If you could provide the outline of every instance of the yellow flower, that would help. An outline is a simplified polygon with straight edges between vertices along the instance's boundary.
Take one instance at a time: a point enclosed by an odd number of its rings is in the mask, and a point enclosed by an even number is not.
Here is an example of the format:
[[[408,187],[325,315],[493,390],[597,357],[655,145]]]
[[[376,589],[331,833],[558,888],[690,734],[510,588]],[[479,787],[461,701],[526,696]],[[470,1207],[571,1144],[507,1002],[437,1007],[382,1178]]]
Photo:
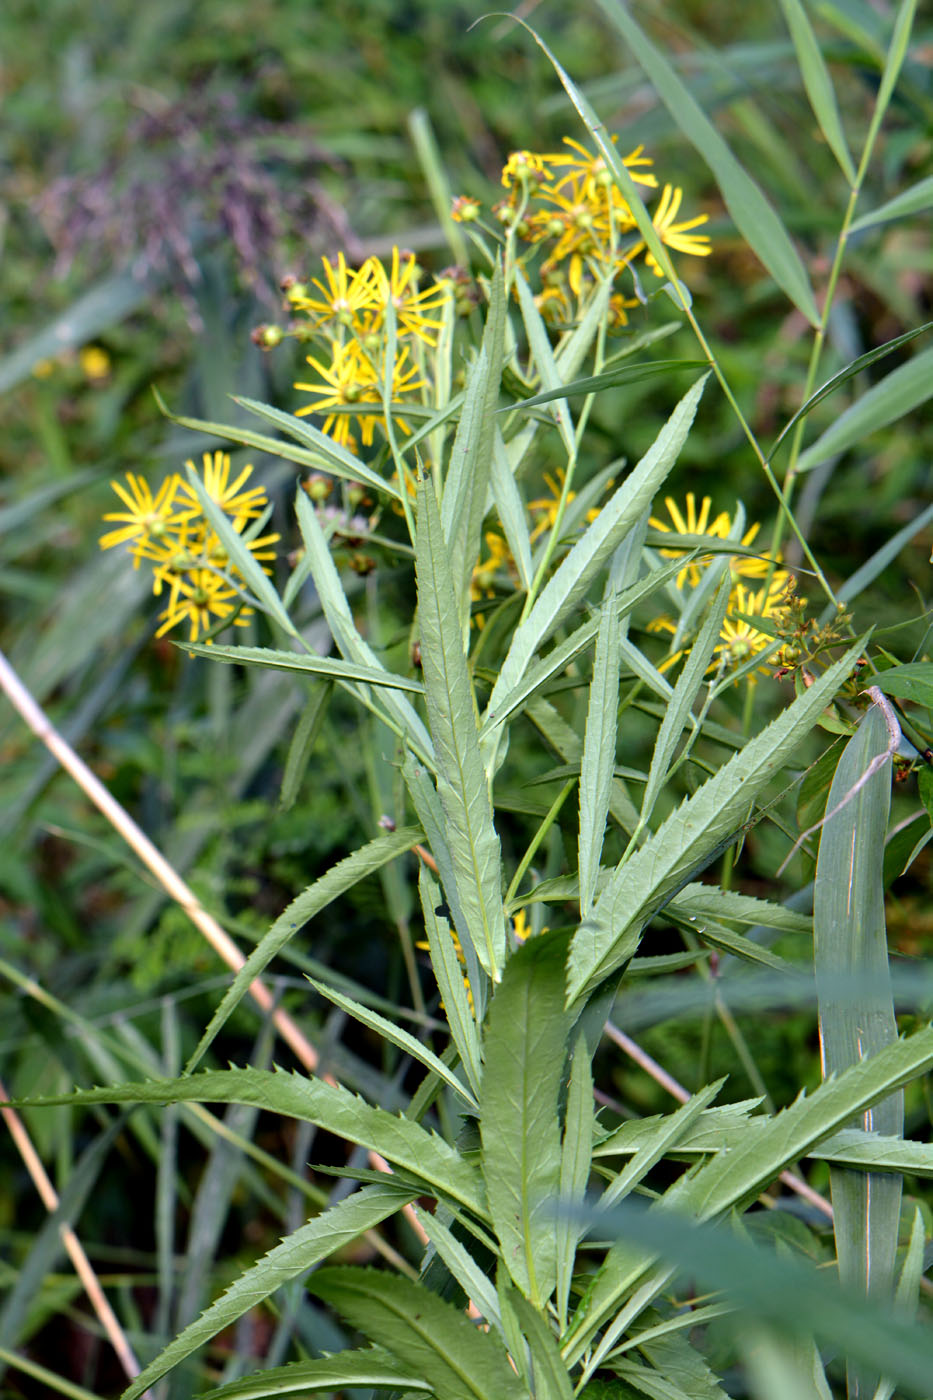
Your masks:
[[[418,290],[418,268],[414,254],[401,255],[397,246],[392,249],[391,271],[387,272],[381,261],[375,258],[371,259],[372,275],[377,292],[378,313],[369,330],[380,329],[384,323],[386,309],[390,301],[395,309],[398,334],[414,336],[431,346],[435,345],[442,321],[425,314],[440,308],[450,297],[450,287],[439,282],[421,291]]]
[[[671,524],[653,515],[648,522],[657,531],[694,535],[704,534],[728,540],[732,527],[732,520],[727,512],[721,512],[711,521],[712,500],[708,496],[703,498],[698,511],[693,492],[687,494],[684,513],[670,496],[664,498]],[[731,567],[733,578],[765,576],[770,566],[769,558],[758,559],[735,555]],[[677,574],[676,584],[679,589],[686,583],[695,588],[703,572],[714,556],[708,554],[697,558]],[[760,527],[756,522],[746,532],[741,541],[743,546],[749,546],[757,535]],[[663,557],[674,560],[687,551],[677,548],[663,548],[659,551]]]
[[[93,382],[98,382],[107,378],[110,372],[111,366],[110,358],[105,350],[98,346],[90,345],[82,348],[79,354],[79,363],[86,377]]]
[[[208,497],[236,522],[244,523],[261,515],[268,504],[265,489],[261,487],[253,487],[245,491],[240,490],[253,472],[253,465],[245,465],[232,482],[230,478],[231,466],[229,454],[217,450],[213,455],[209,453],[203,454],[203,484]],[[186,507],[190,518],[196,518],[202,514],[202,507],[193,486],[186,482],[180,485],[179,492],[186,500]],[[186,465],[196,471],[195,464],[189,459]]]
[[[532,543],[555,524],[565,476],[565,470],[559,467],[555,477],[545,472],[544,479],[551,492],[550,496],[539,498],[528,503],[528,510],[535,514],[540,513],[541,517],[535,525],[530,535]],[[587,523],[591,523],[599,513],[599,507],[594,507],[588,511],[586,517]],[[571,491],[567,494],[566,505],[575,499],[576,493]],[[608,481],[606,490],[613,484]]]
[[[159,638],[179,624],[188,622],[188,641],[195,641],[218,621],[229,619],[236,625],[246,625],[252,609],[240,606],[240,596],[237,589],[219,574],[209,569],[199,569],[186,576],[175,579],[168,606],[160,615],[161,625],[155,634]]]
[[[134,567],[138,567],[141,551],[153,540],[158,540],[181,527],[185,517],[175,508],[175,498],[181,486],[181,478],[175,473],[162,482],[155,496],[145,478],[127,472],[127,487],[114,480],[110,485],[128,509],[121,512],[108,512],[103,517],[104,521],[122,522],[119,526],[103,535],[99,541],[100,548],[107,549],[124,543],[134,545]]]
[[[306,360],[319,374],[321,383],[296,382],[294,388],[315,394],[314,400],[296,410],[297,417],[339,408],[351,409],[352,413],[328,413],[322,431],[346,447],[350,441],[351,420],[356,417],[364,446],[372,445],[376,422],[383,422],[380,375],[369,354],[355,338],[342,345],[336,341],[331,342],[331,362],[329,366],[310,355]],[[423,388],[425,383],[416,367],[410,363],[407,346],[396,355],[391,398],[397,402]],[[404,433],[412,431],[403,418],[392,419]]]
[[[551,179],[551,172],[548,166],[549,157],[526,150],[520,150],[510,154],[502,170],[501,183],[506,189],[511,189],[516,182],[525,183],[533,189],[539,182],[541,177]]]
[[[691,234],[687,231],[707,222],[708,215],[702,214],[676,224],[675,220],[682,200],[682,190],[665,184],[659,204],[652,214],[652,222],[663,244],[679,252],[694,256],[708,256],[712,250],[708,235]],[[665,275],[650,251],[646,256],[646,263],[658,277]]]
[[[786,594],[787,573],[775,574],[771,587],[752,592],[741,583],[737,584],[731,596],[729,610],[723,622],[719,641],[714,649],[711,670],[715,665],[738,666],[773,644],[775,637],[756,628],[754,624],[729,614],[740,613],[765,618],[780,619],[783,613]],[[760,669],[767,673],[770,668],[765,664]]]
[[[367,315],[379,306],[379,293],[375,277],[375,259],[369,258],[358,271],[348,269],[344,254],[340,252],[335,268],[326,257],[322,258],[324,281],[313,279],[311,286],[317,293],[307,288],[290,292],[288,299],[296,309],[307,312],[312,319],[315,328],[327,326],[345,326],[356,332],[365,329]]]

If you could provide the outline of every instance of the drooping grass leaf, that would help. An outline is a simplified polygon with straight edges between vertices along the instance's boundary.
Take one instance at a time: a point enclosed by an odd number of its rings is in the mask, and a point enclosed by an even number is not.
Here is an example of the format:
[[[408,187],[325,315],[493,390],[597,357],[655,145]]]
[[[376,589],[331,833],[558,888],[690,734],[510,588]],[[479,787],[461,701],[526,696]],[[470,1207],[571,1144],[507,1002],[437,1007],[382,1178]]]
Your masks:
[[[573,1019],[564,1009],[564,966],[567,942],[565,934],[541,935],[529,940],[510,958],[490,1007],[484,1043],[484,1071],[480,1097],[481,1113],[482,1166],[489,1209],[507,1268],[515,1283],[535,1305],[543,1308],[556,1282],[556,1243],[553,1213],[560,1182],[561,1154],[558,1114],[558,1099],[567,1039]]]
[[[316,428],[293,415],[250,398],[235,396],[234,401],[249,411],[273,423],[287,435],[311,449],[311,453],[303,454],[300,461],[282,449],[284,444],[278,443],[278,455],[305,465],[322,466],[333,475],[351,482],[364,482],[378,492],[399,500],[401,496],[400,486],[380,476],[339,443]]]
[[[426,1046],[414,1036],[371,1009],[314,978],[308,977],[309,982],[321,996],[329,1000],[374,1032],[381,1040],[395,1045],[437,1075],[472,1108],[478,1107],[475,1098],[452,1071]]]
[[[535,652],[582,599],[596,574],[629,532],[637,524],[672,467],[692,425],[706,379],[699,380],[680,401],[649,450],[602,509],[564,559],[542,591],[526,619],[517,627],[487,706],[487,717],[496,713],[500,701],[520,683]]]
[[[858,357],[819,387],[793,415],[774,442],[766,460],[771,463],[780,446],[788,437],[798,422],[806,416],[821,402],[843,384],[866,368],[900,348],[933,327],[933,320],[909,331]]]
[[[296,1361],[284,1366],[262,1370],[236,1381],[215,1387],[209,1392],[212,1400],[271,1400],[277,1396],[309,1393],[371,1387],[385,1389],[431,1393],[431,1387],[423,1377],[412,1370],[401,1367],[395,1359],[378,1347],[364,1350],[344,1350],[334,1355],[308,1361]]]
[[[533,407],[558,400],[595,393],[622,383],[630,383],[657,376],[669,377],[674,371],[704,369],[709,367],[709,361],[694,359],[667,360],[638,362],[628,365],[621,365],[614,369],[592,376],[566,383],[526,399],[520,400],[499,410],[499,413]]]
[[[803,452],[798,462],[798,471],[806,472],[832,456],[838,455],[859,443],[884,426],[897,421],[930,398],[933,393],[933,348],[929,348],[894,370],[869,389],[837,418],[810,447]]]
[[[824,137],[851,187],[856,184],[856,174],[843,130],[838,107],[830,76],[805,9],[800,0],[779,0],[794,44],[801,75],[810,103]]]
[[[739,163],[668,61],[651,41],[619,0],[599,0],[601,8],[621,33],[679,128],[712,170],[732,219],[742,236],[777,283],[812,326],[818,327],[820,319],[806,272],[785,228],[760,189]]]
[[[154,1383],[198,1348],[259,1304],[279,1287],[302,1274],[399,1210],[413,1198],[414,1193],[387,1183],[362,1188],[290,1235],[239,1276],[231,1287],[186,1328],[146,1367],[121,1396],[121,1400],[136,1400]]]
[[[620,652],[619,624],[613,598],[607,598],[603,608],[596,640],[582,755],[579,792],[578,858],[581,918],[588,917],[595,895],[610,800],[616,753]]]
[[[251,984],[301,927],[335,899],[389,861],[408,851],[422,836],[420,829],[411,827],[383,834],[339,862],[295,898],[275,921],[249,955],[225,994],[188,1063],[186,1072],[191,1074],[229,1017],[248,991]]]
[[[877,224],[913,214],[923,212],[933,206],[933,176],[927,176],[882,205],[858,218],[850,227],[850,233],[856,233]]]
[[[856,1064],[898,1040],[888,963],[882,870],[890,800],[890,769],[887,728],[879,705],[870,708],[844,750],[831,787],[821,836],[814,891],[814,963],[816,972],[823,1071],[829,1076]],[[840,1281],[849,1288],[880,1301],[892,1296],[902,1188],[901,1177],[831,1168],[834,1226]],[[863,1118],[863,1128],[897,1136],[903,1130],[903,1095],[873,1105]],[[850,1394],[869,1396],[880,1379],[878,1372],[850,1373]],[[855,997],[847,980],[841,987],[837,979],[858,976],[872,988]]]
[[[456,929],[462,942],[469,939],[484,970],[497,981],[505,956],[505,921],[502,907],[499,840],[493,824],[492,808],[478,743],[475,713],[456,592],[448,563],[447,543],[437,506],[433,480],[419,482],[416,549],[421,645],[427,711],[437,759],[438,793],[447,821],[447,836],[465,927]]]
[[[402,1366],[427,1380],[436,1395],[449,1400],[522,1400],[523,1391],[496,1334],[479,1331],[466,1315],[420,1284],[376,1270],[355,1268],[326,1268],[312,1275],[307,1288],[330,1304],[353,1325],[391,1353]]]
[[[556,424],[565,450],[570,458],[575,457],[574,426],[565,402],[566,397],[565,386],[557,367],[547,329],[527,281],[520,268],[516,268],[516,283],[521,311],[535,369],[545,392],[544,397],[535,396],[534,403],[553,402],[555,406],[551,416]],[[523,405],[528,407],[529,401],[524,400]],[[520,405],[510,405],[514,409]]]
[[[860,650],[856,646],[823,674],[805,694],[797,698],[788,709],[727,762],[650,837],[639,850],[621,863],[598,900],[592,918],[578,930],[571,948],[568,976],[568,997],[574,999],[594,987],[635,953],[646,921],[726,846],[747,816],[750,805],[810,729],[856,661]]]

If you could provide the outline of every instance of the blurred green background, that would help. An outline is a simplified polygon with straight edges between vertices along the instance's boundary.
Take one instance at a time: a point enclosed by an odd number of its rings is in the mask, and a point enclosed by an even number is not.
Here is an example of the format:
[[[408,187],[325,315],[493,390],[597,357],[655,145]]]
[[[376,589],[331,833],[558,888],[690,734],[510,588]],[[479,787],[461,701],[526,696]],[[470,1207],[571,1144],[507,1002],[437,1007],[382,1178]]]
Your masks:
[[[278,282],[343,249],[351,260],[401,244],[435,272],[452,261],[409,129],[412,112],[424,112],[454,191],[494,201],[500,168],[512,148],[549,149],[582,131],[546,59],[527,32],[468,0],[212,0],[152,3],[7,0],[0,12],[0,234],[4,315],[0,381],[0,644],[55,722],[245,946],[325,866],[370,837],[397,797],[394,771],[357,712],[337,704],[318,742],[309,778],[288,811],[277,805],[285,751],[303,696],[288,678],[206,665],[153,638],[154,610],[124,556],[97,552],[101,513],[113,506],[108,480],[130,469],[155,478],[216,443],[176,428],[158,413],[153,386],[177,413],[237,422],[234,392],[293,408],[298,346],[264,355],[249,338],[257,323],[283,320]],[[183,916],[167,904],[4,702],[0,707],[0,999],[0,1075],[17,1093],[40,1092],[94,1076],[84,1055],[98,1031],[165,1068],[210,1013],[227,978]],[[805,328],[736,237],[707,171],[660,106],[595,1],[525,0],[516,10],[537,28],[628,149],[644,142],[663,180],[683,186],[688,207],[709,212],[714,256],[686,271],[699,316],[754,427],[768,443],[797,406],[809,344]],[[816,131],[777,7],[671,0],[641,16],[780,211],[819,287],[847,192]],[[802,527],[832,578],[843,579],[930,500],[931,426],[916,414],[806,482],[798,502]],[[920,220],[883,226],[854,241],[831,329],[825,372],[932,316],[930,228]],[[409,892],[391,877],[370,881],[314,925],[300,952],[392,998],[406,996],[398,936],[411,914]],[[774,503],[723,403],[688,441],[671,491],[713,495],[717,511],[743,500],[751,520],[771,518]],[[890,19],[883,6],[842,0],[814,6],[848,129],[864,132]],[[865,200],[875,206],[929,169],[933,108],[930,19],[907,64]],[[108,1170],[84,1217],[106,1263],[137,1273],[151,1264],[152,1226],[135,1204],[151,1195],[152,1162],[134,1140],[121,1173]],[[623,455],[635,461],[683,389],[657,380],[604,397],[593,417],[587,472]],[[759,1022],[750,1032],[762,1072],[779,1100],[816,1075],[812,1017]],[[736,1098],[751,1091],[721,1028],[659,1028],[645,1039],[686,1082],[732,1071]],[[884,626],[924,612],[931,538],[919,538],[876,583],[871,620]],[[0,1231],[15,1253],[43,1217],[33,1191],[5,1144],[0,1155]],[[927,859],[892,895],[893,936],[914,956],[930,949]],[[30,1116],[29,1126],[61,1181],[82,1149],[66,1110]],[[386,607],[397,579],[384,569],[359,599],[384,645],[404,639],[404,609]],[[365,1042],[349,1050],[316,1010],[337,1074],[356,1087],[384,1069]],[[79,1344],[48,1289],[37,1299],[30,1331],[50,1348]],[[252,458],[276,505],[276,526],[294,546],[289,510],[294,469]],[[95,1030],[71,1028],[16,990],[12,976],[32,976]],[[617,1088],[644,1112],[656,1105],[653,1086],[619,1067]],[[224,1053],[250,1055],[256,1022],[245,1009],[231,1025]],[[778,863],[751,837],[746,859],[749,890]],[[275,1236],[276,1219],[258,1212],[249,1249]],[[688,330],[664,343],[671,356],[696,353]],[[105,1391],[114,1378],[92,1358],[83,1369]],[[304,1013],[310,1005],[296,966],[291,1002]],[[242,1222],[233,1211],[226,1248],[235,1253]]]

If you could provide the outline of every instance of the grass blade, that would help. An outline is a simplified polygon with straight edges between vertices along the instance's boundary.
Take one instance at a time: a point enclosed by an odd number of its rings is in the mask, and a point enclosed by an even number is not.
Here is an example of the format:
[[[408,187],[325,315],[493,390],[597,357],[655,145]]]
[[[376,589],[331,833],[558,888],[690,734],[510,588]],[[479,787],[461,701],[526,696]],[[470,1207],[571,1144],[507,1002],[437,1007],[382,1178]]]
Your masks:
[[[847,408],[817,440],[801,454],[797,470],[806,472],[832,456],[840,454],[881,428],[900,419],[933,395],[933,346],[891,372]]]
[[[517,401],[499,410],[499,413],[539,406],[546,403],[597,392],[624,383],[635,382],[658,375],[667,376],[678,370],[708,369],[709,361],[694,359],[649,361],[620,366],[600,374],[565,383],[529,398]]]
[[[208,658],[235,664],[245,664],[285,671],[322,675],[325,679],[360,683],[419,694],[425,689],[420,681],[391,672],[382,667],[366,666],[327,656],[319,656],[302,652],[284,652],[273,649],[247,646],[235,647],[178,643],[183,649]]]
[[[473,1093],[478,1094],[482,1076],[480,1043],[449,921],[438,914],[441,903],[439,890],[426,867],[421,866],[419,884],[422,908],[434,975],[438,986],[452,1038]]]
[[[386,1353],[374,1348],[359,1351],[345,1350],[334,1355],[263,1370],[228,1384],[213,1388],[210,1393],[211,1400],[268,1400],[283,1395],[313,1393],[317,1391],[340,1392],[357,1388],[371,1388],[431,1393],[431,1388],[422,1377],[402,1367]]]
[[[621,33],[682,132],[706,162],[715,176],[727,208],[739,232],[780,287],[812,326],[819,327],[820,318],[805,269],[784,226],[760,189],[742,167],[667,60],[648,38],[619,0],[599,0],[600,6]]]
[[[801,74],[810,104],[825,139],[850,185],[856,185],[856,173],[846,141],[830,76],[805,9],[800,0],[779,0],[795,49]]]
[[[854,221],[850,228],[850,235],[880,223],[926,211],[933,205],[933,176],[927,176],[874,210],[867,213]]]
[[[581,919],[588,918],[595,896],[609,806],[616,752],[620,654],[620,624],[614,598],[605,601],[596,640],[580,774],[579,795],[578,857]]]

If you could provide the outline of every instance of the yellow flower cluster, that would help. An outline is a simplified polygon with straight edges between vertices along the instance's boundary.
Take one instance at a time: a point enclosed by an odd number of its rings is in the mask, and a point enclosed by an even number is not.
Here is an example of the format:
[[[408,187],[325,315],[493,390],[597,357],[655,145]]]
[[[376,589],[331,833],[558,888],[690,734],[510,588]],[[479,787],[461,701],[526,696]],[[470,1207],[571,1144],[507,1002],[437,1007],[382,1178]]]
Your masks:
[[[358,270],[349,268],[342,252],[335,263],[322,258],[322,275],[306,284],[292,283],[285,291],[291,308],[308,316],[307,333],[322,346],[322,353],[306,357],[316,377],[293,386],[314,397],[296,411],[298,415],[325,414],[323,431],[351,451],[357,446],[351,430],[355,420],[363,445],[372,445],[376,424],[384,430],[383,389],[388,376],[386,331],[389,306],[394,309],[396,332],[394,361],[391,367],[391,400],[396,404],[417,400],[426,386],[420,349],[435,346],[442,323],[440,313],[452,295],[452,284],[445,280],[421,289],[415,256],[394,248],[389,269],[377,257],[369,257]],[[393,423],[404,433],[410,433],[409,423],[393,414]]]
[[[564,137],[565,151],[542,154],[529,151],[512,152],[503,170],[502,183],[509,195],[492,210],[501,224],[521,242],[542,252],[540,275],[543,290],[538,295],[539,310],[551,322],[569,322],[577,315],[589,292],[609,274],[614,278],[641,258],[656,276],[664,275],[639,233],[634,216],[603,159],[572,139]],[[708,236],[691,231],[707,221],[705,213],[679,221],[682,190],[667,183],[652,214],[652,224],[662,244],[687,255],[706,256],[711,250]],[[621,160],[635,183],[657,190],[658,181],[650,169],[652,162],[638,146]],[[610,304],[610,319],[615,326],[626,324],[627,310],[640,300],[615,293]],[[461,199],[454,202],[453,217],[462,222],[479,221],[481,212],[477,201]]]
[[[143,477],[127,472],[125,483],[110,482],[125,509],[104,514],[104,520],[116,525],[98,541],[102,550],[125,544],[137,569],[143,559],[152,566],[154,595],[167,594],[167,604],[159,616],[158,638],[180,625],[187,624],[189,641],[212,641],[211,630],[228,623],[244,625],[253,611],[242,603],[242,579],[204,513],[195,488],[176,473],[165,479],[155,493]],[[229,455],[219,451],[203,456],[203,486],[208,497],[223,511],[251,554],[269,572],[264,561],[274,560],[279,534],[258,535],[269,509],[264,487],[246,487],[253,468],[246,465],[232,481]]]
[[[711,669],[724,669],[742,664],[773,644],[775,637],[746,618],[772,619],[777,631],[781,630],[785,622],[793,581],[787,571],[780,566],[780,557],[759,556],[735,555],[731,561],[732,590],[729,605],[711,663]],[[712,516],[712,499],[704,496],[698,510],[695,494],[688,493],[684,512],[671,497],[664,498],[668,519],[652,517],[649,523],[654,530],[691,535],[705,535],[724,540],[731,538],[733,519],[724,511]],[[696,587],[714,556],[709,554],[690,561],[676,576],[676,586],[683,594]],[[676,624],[668,617],[659,617],[649,626],[652,631],[676,632]],[[752,544],[759,532],[759,524],[753,524],[744,534],[741,543],[745,548]],[[684,548],[660,548],[661,557],[676,559],[684,555]],[[660,670],[669,669],[684,653],[678,652],[662,662]],[[760,669],[768,673],[770,666],[764,665]]]

